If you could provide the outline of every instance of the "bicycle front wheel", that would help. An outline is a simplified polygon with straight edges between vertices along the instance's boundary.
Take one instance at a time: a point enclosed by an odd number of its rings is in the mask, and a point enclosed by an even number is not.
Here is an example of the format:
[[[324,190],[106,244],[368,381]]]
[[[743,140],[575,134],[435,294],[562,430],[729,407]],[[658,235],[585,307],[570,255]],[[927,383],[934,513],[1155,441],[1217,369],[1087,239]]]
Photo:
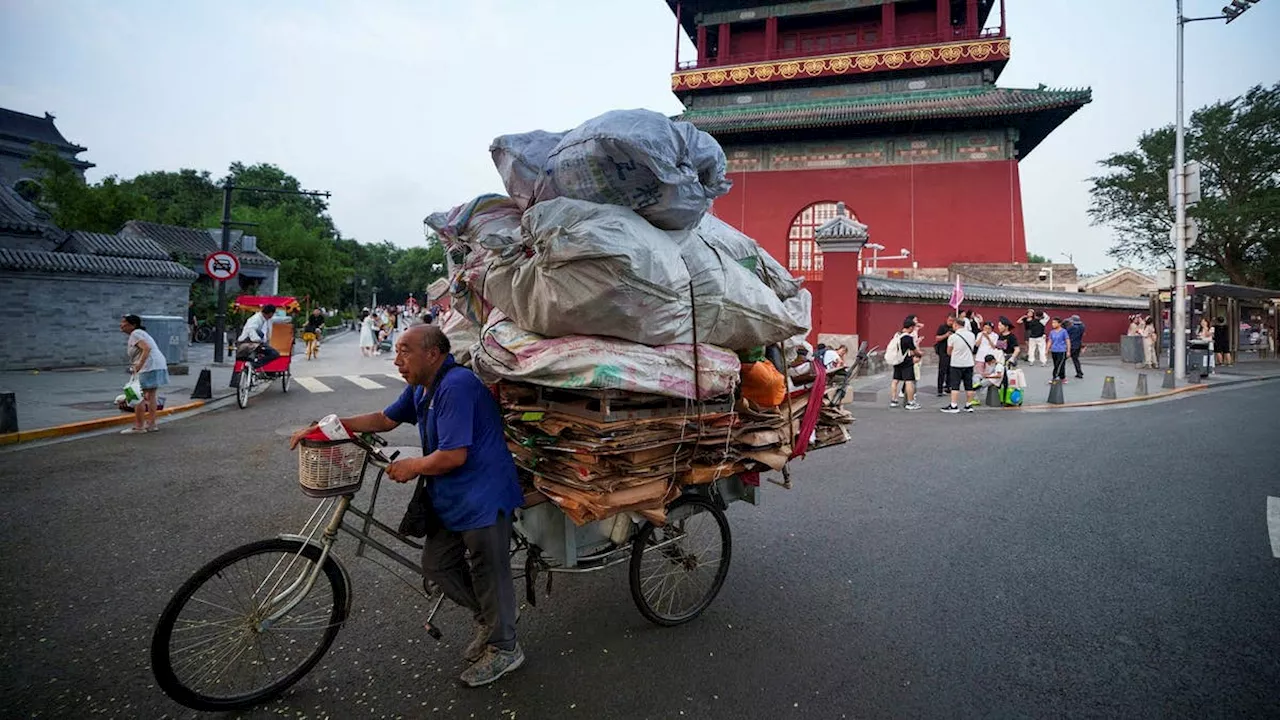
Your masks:
[[[152,638],[151,657],[153,672],[161,689],[176,702],[199,711],[223,711],[243,709],[275,697],[304,676],[326,653],[349,611],[350,590],[345,573],[333,557],[327,557],[309,592],[280,618],[270,617],[296,597],[319,563],[321,548],[295,540],[272,539],[241,546],[209,562],[182,585],[163,611]]]
[[[243,409],[247,407],[252,387],[253,377],[253,371],[247,361],[240,375],[240,379],[236,395],[238,408]]]

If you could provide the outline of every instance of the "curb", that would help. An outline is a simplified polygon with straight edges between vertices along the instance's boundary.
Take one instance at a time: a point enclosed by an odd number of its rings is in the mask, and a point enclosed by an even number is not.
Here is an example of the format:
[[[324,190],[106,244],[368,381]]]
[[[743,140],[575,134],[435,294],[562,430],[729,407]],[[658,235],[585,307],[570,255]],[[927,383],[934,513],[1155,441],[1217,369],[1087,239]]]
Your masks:
[[[4,446],[37,440],[79,434],[114,426],[128,424],[134,421],[134,415],[121,413],[119,417],[108,417],[44,428],[0,435],[0,446]],[[201,407],[214,400],[208,401],[198,400],[186,404],[168,407],[157,412],[157,417],[172,415]]]
[[[1188,385],[1170,390],[1153,394],[1123,398],[1059,404],[1038,404],[1034,406],[1012,407],[1000,408],[1004,410],[1052,410],[1069,408],[1096,407],[1135,403],[1156,400],[1189,392],[1207,390],[1211,386],[1203,384]]]

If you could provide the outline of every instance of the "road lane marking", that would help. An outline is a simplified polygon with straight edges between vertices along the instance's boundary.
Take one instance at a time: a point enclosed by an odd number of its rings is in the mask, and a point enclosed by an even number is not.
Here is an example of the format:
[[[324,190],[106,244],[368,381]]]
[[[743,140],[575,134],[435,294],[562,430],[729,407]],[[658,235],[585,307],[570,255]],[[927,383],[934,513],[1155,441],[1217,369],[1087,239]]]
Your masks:
[[[403,377],[398,374],[387,373],[385,376],[394,380],[401,382],[406,382]]]
[[[386,386],[358,375],[347,375],[343,378],[364,389],[382,389]]]
[[[319,393],[332,392],[332,389],[317,379],[308,377],[294,377],[293,381],[309,391],[315,393]]]
[[[1273,557],[1280,558],[1280,498],[1268,496],[1267,501],[1267,518],[1270,541]]]

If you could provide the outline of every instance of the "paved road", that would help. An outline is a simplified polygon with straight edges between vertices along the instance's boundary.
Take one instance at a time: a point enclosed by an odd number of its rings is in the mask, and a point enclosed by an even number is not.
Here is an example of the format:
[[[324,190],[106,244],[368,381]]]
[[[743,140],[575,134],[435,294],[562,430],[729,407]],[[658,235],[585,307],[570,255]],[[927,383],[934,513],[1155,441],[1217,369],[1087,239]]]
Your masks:
[[[1267,497],[1280,495],[1280,445],[1276,441],[1280,382],[1220,390],[1148,406],[1043,414],[995,413],[955,416],[861,409],[853,443],[798,463],[792,492],[767,485],[763,507],[733,507],[734,564],[719,599],[701,619],[678,629],[659,629],[645,622],[631,605],[623,569],[557,581],[552,598],[524,612],[520,628],[529,663],[517,673],[486,689],[464,691],[453,683],[466,624],[456,610],[442,616],[447,642],[437,645],[419,629],[425,605],[386,571],[338,546],[355,582],[355,615],[321,665],[283,698],[245,717],[639,718],[718,717],[1129,717],[1280,716],[1280,564],[1268,542]],[[195,568],[224,549],[302,524],[312,506],[295,488],[293,458],[282,446],[287,429],[319,414],[381,406],[396,393],[391,387],[338,393],[263,394],[244,412],[233,408],[166,425],[161,433],[136,437],[106,436],[0,455],[0,547],[5,548],[0,590],[0,690],[13,716],[192,717],[156,690],[146,659],[151,627],[173,589]],[[395,487],[382,514],[396,517],[407,493]],[[393,440],[412,444],[412,430],[400,429]]]

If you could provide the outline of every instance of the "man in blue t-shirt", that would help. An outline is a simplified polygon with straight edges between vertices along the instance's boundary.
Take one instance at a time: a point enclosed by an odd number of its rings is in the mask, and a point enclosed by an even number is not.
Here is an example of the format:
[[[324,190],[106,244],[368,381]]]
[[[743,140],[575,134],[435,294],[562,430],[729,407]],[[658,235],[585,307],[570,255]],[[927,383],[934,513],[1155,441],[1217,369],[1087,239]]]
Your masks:
[[[516,639],[516,601],[510,566],[511,513],[524,502],[512,458],[506,444],[501,410],[485,385],[470,370],[455,364],[446,335],[435,325],[414,325],[397,338],[395,364],[408,386],[396,401],[382,411],[341,420],[349,432],[387,432],[405,422],[417,425],[424,456],[393,461],[386,476],[401,483],[424,476],[431,505],[442,526],[428,529],[423,554],[423,571],[451,600],[472,611],[479,626],[475,637],[463,653],[470,666],[461,676],[463,684],[473,687],[488,684],[523,664],[525,657]],[[305,429],[294,436],[294,444],[306,433]]]

